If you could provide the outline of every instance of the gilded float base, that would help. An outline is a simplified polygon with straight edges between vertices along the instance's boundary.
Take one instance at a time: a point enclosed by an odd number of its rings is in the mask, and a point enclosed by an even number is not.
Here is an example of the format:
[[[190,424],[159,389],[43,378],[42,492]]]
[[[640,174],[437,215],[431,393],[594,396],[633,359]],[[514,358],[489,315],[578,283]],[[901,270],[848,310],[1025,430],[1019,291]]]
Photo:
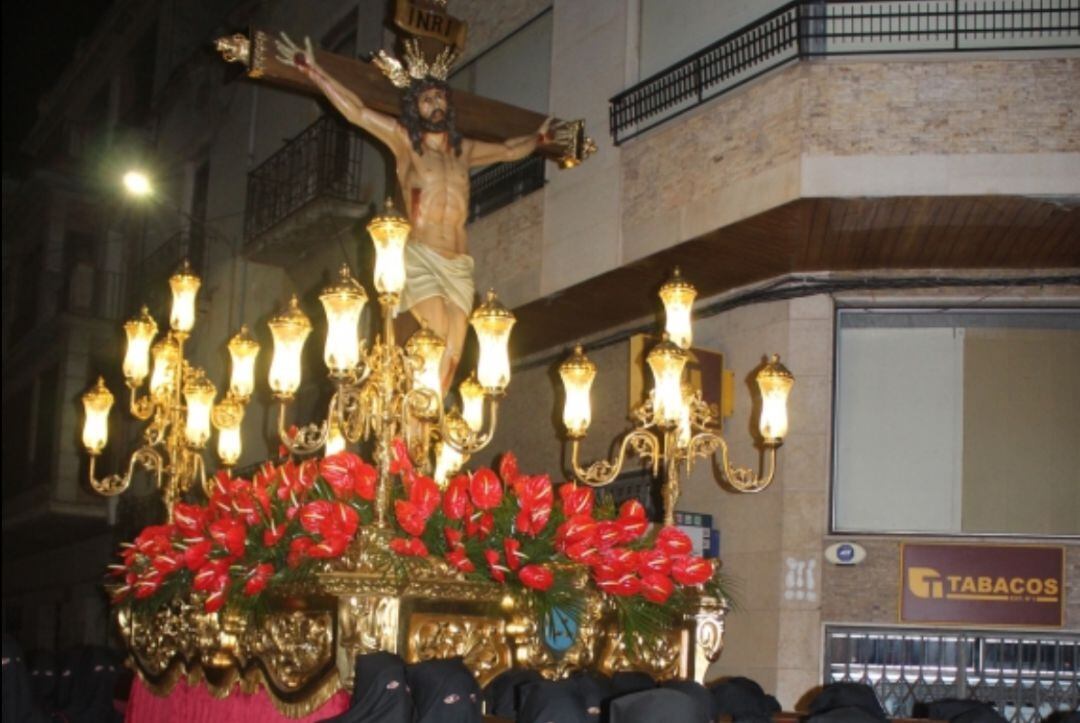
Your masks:
[[[658,679],[685,678],[703,681],[708,666],[721,653],[726,609],[722,601],[703,596],[678,627],[651,638],[638,637],[629,646],[602,596],[585,586],[584,570],[579,577],[586,605],[574,631],[553,648],[549,629],[498,584],[466,581],[438,560],[395,560],[396,570],[388,567],[383,537],[371,530],[345,557],[321,574],[315,582],[273,601],[264,611],[204,613],[198,606],[179,599],[151,614],[119,606],[116,617],[136,672],[154,694],[167,696],[180,679],[205,686],[215,697],[224,698],[236,689],[248,693],[264,688],[281,714],[296,718],[312,713],[341,688],[351,688],[355,656],[378,650],[395,652],[409,662],[460,655],[482,686],[511,666],[534,668],[550,679],[562,677],[576,670],[589,669],[607,673],[623,670],[641,670]]]

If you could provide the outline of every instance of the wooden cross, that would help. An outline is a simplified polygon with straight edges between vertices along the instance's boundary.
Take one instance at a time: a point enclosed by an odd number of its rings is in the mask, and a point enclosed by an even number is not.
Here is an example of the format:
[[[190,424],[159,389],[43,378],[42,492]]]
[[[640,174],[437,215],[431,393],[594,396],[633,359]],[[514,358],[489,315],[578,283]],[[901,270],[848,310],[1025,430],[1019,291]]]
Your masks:
[[[250,37],[239,34],[218,39],[215,45],[226,61],[244,63],[248,77],[270,85],[321,98],[322,93],[302,72],[278,61],[275,44],[280,32],[256,29],[251,32]],[[457,128],[465,137],[495,142],[536,132],[546,117],[535,112],[456,89],[453,94]],[[372,63],[319,50],[315,50],[316,62],[341,83],[355,92],[365,105],[377,111],[396,116],[400,115],[400,92]],[[574,167],[595,151],[595,144],[584,134],[584,120],[556,121],[552,124],[551,141],[537,149],[540,154],[566,168]]]

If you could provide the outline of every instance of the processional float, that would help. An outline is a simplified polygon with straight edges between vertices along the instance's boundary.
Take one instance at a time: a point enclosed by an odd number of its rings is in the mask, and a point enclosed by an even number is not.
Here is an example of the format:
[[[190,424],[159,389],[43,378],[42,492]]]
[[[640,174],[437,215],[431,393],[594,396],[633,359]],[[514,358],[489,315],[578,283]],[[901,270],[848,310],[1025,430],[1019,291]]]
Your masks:
[[[90,483],[100,494],[117,495],[129,487],[138,468],[148,469],[161,491],[170,525],[147,529],[125,554],[128,578],[114,610],[134,667],[151,691],[165,695],[180,680],[205,683],[216,696],[263,687],[287,715],[310,714],[340,688],[350,686],[356,655],[379,650],[398,652],[408,661],[461,656],[482,685],[509,667],[529,667],[556,678],[578,669],[644,671],[659,679],[681,677],[701,680],[721,652],[727,602],[718,586],[705,585],[686,550],[663,559],[641,544],[680,546],[672,522],[681,477],[698,457],[716,457],[722,475],[735,490],[754,493],[770,485],[787,424],[786,399],[794,380],[775,356],[756,375],[762,398],[760,429],[766,456],[766,474],[731,466],[713,411],[683,379],[691,342],[690,313],[696,290],[677,273],[659,292],[666,311],[666,332],[647,356],[655,387],[631,415],[635,426],[621,439],[614,459],[582,464],[578,449],[591,420],[589,394],[597,369],[579,346],[559,368],[565,390],[564,419],[572,478],[578,482],[553,510],[551,485],[501,467],[502,482],[521,508],[510,529],[518,534],[559,515],[558,559],[528,561],[516,537],[488,559],[495,580],[476,579],[464,543],[434,541],[449,550],[443,556],[427,555],[428,531],[403,537],[402,503],[424,509],[426,479],[438,486],[439,514],[458,520],[468,539],[485,539],[468,531],[506,508],[480,502],[491,478],[459,474],[468,460],[490,444],[510,377],[507,343],[515,319],[491,291],[469,317],[481,348],[477,370],[456,390],[460,404],[447,405],[438,376],[444,342],[425,327],[399,345],[391,319],[406,279],[401,255],[409,236],[410,224],[389,205],[367,225],[376,250],[374,278],[382,326],[369,347],[359,341],[357,329],[368,296],[346,266],[320,297],[328,323],[324,358],[333,388],[324,420],[294,425],[288,412],[302,381],[301,352],[313,326],[295,296],[269,324],[274,346],[268,382],[278,408],[278,435],[289,459],[277,466],[276,501],[258,500],[258,481],[234,488],[227,471],[240,457],[240,427],[253,390],[258,343],[244,328],[227,344],[233,362],[229,389],[219,402],[207,374],[184,359],[184,344],[193,329],[199,279],[186,266],[172,277],[173,303],[168,330],[162,336],[147,310],[124,326],[129,340],[124,365],[132,415],[148,424],[125,473],[98,478],[96,460],[106,445],[112,395],[101,381],[85,395],[84,444],[91,457]],[[607,520],[592,519],[592,489],[613,482],[632,454],[662,478],[663,524],[649,536],[635,502]],[[295,490],[326,497],[304,505],[298,514],[305,529],[317,529],[304,551],[290,550],[278,572],[269,553],[238,574],[253,545],[242,537],[260,524],[268,550],[277,542],[271,507],[288,504]],[[271,58],[269,32],[221,40],[226,57],[246,63],[250,76],[299,87],[303,78]],[[681,583],[678,612],[663,629],[628,629],[619,604],[629,585],[650,600],[669,600],[673,577]],[[541,151],[570,168],[591,151],[581,123],[570,123]],[[554,580],[572,592],[573,604],[538,607],[532,594]],[[600,579],[611,549],[636,554],[636,572]],[[207,474],[201,453],[216,429],[223,473]],[[366,448],[376,464],[346,469],[326,461],[352,459],[343,449]],[[286,567],[305,553],[316,560],[312,574],[290,578]],[[320,53],[319,63],[352,63],[350,73],[379,75],[365,64]],[[498,580],[542,566],[525,586],[509,587]],[[454,517],[457,484],[465,485],[469,515]],[[575,520],[583,520],[591,543],[574,548]],[[183,503],[201,488],[210,501],[205,508]],[[238,551],[216,567],[207,549]],[[353,512],[334,497],[346,479]],[[217,505],[228,504],[227,514],[192,520]],[[234,584],[232,601],[259,600],[258,604],[224,604],[227,584]],[[606,533],[622,536],[623,548],[602,542]],[[340,510],[340,519],[314,514],[319,510]],[[666,566],[657,577],[644,559]],[[179,579],[184,594],[165,593]],[[139,574],[132,573],[132,559],[143,560]],[[444,22],[454,34],[464,25]]]

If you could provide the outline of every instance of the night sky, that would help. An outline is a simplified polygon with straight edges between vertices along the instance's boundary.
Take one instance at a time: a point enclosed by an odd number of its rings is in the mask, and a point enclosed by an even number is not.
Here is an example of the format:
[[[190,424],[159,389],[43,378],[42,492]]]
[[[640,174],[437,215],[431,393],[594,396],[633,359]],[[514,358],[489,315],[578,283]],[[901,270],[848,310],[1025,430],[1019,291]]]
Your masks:
[[[27,165],[19,146],[36,121],[38,99],[54,85],[73,56],[78,40],[91,34],[112,0],[7,0],[3,4],[3,170],[5,174],[20,175]]]

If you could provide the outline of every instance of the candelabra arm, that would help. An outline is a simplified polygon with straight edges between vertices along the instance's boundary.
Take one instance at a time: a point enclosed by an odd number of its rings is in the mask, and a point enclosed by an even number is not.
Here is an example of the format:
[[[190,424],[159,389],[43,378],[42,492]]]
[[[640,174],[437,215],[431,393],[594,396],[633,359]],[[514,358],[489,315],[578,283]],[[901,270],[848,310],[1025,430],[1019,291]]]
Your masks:
[[[153,414],[154,408],[153,398],[148,395],[141,398],[138,397],[138,387],[129,384],[130,396],[130,414],[140,421],[147,421]]]
[[[605,459],[597,461],[584,468],[579,463],[580,438],[572,438],[571,443],[571,463],[574,477],[589,486],[598,487],[611,483],[622,470],[629,449],[638,457],[651,462],[652,472],[654,476],[658,473],[661,455],[657,435],[647,429],[638,428],[627,433],[621,441],[617,455],[613,461]]]
[[[444,420],[441,426],[440,432],[444,441],[454,450],[466,456],[471,456],[484,449],[491,441],[497,428],[499,402],[499,398],[495,396],[487,396],[489,412],[486,416],[487,422],[486,429],[474,431],[459,418],[460,423],[454,424]]]
[[[688,446],[687,457],[712,457],[722,478],[735,490],[742,493],[755,493],[766,489],[773,481],[775,474],[775,463],[778,444],[766,443],[765,458],[765,474],[760,476],[751,468],[731,466],[727,442],[718,434],[710,431],[704,431],[693,435]]]
[[[286,412],[287,400],[283,399],[279,400],[278,431],[280,441],[292,455],[309,455],[324,447],[329,435],[330,420],[335,417],[337,406],[337,393],[331,399],[327,420],[319,424],[310,424],[297,428],[295,435],[290,435],[286,425]]]
[[[160,487],[162,472],[164,465],[159,453],[148,446],[143,446],[134,452],[129,460],[127,472],[123,475],[117,474],[109,475],[101,479],[96,478],[96,460],[99,455],[90,454],[88,476],[91,487],[96,492],[104,496],[115,496],[125,491],[130,486],[136,466],[141,465],[147,470],[155,472],[157,486]]]

